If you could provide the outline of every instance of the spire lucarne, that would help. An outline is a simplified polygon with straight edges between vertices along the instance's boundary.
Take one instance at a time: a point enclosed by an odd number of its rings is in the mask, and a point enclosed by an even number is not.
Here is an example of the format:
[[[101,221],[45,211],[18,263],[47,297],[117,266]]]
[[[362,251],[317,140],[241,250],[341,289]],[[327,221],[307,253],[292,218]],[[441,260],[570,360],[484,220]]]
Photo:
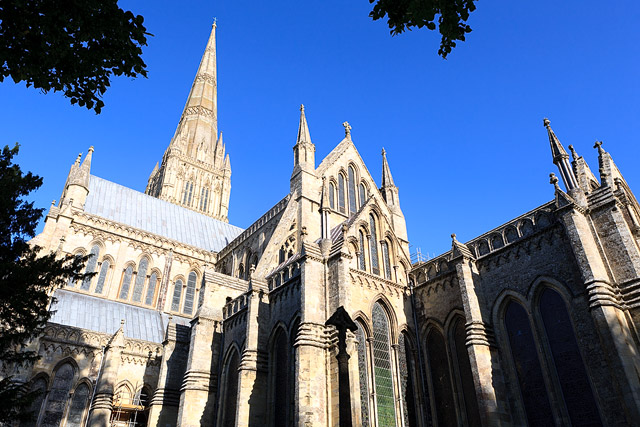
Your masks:
[[[222,140],[222,134],[218,135],[217,112],[216,23],[214,23],[208,41],[175,133],[164,155],[159,168],[154,168],[149,178],[146,193],[155,197],[183,206],[224,221],[228,221],[228,207],[230,192],[230,179],[231,171],[230,160]]]

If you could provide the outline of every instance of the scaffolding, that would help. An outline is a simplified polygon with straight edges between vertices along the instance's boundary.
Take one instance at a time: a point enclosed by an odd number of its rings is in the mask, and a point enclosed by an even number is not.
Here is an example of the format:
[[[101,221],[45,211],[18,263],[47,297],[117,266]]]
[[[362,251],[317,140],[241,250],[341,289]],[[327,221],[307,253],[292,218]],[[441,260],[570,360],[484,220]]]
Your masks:
[[[127,388],[121,387],[114,396],[114,404],[109,427],[145,427],[147,424],[147,397],[143,388],[139,388],[137,384],[135,388],[136,392],[132,395]]]

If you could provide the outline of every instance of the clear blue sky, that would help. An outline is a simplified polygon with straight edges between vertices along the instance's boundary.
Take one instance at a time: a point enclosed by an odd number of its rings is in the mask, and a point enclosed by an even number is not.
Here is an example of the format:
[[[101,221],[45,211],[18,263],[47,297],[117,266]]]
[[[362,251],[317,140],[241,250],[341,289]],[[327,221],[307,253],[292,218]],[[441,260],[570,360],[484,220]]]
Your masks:
[[[73,106],[59,94],[43,94],[8,81],[0,85],[0,132],[3,144],[21,143],[20,165],[44,177],[44,185],[34,196],[37,205],[45,207],[60,196],[69,168],[77,155],[95,145],[92,173],[143,192],[152,168],[162,155],[174,131],[207,40],[213,17],[218,17],[218,88],[219,122],[233,166],[230,222],[245,228],[288,192],[300,104],[304,102],[318,162],[343,138],[342,121],[351,122],[354,143],[379,184],[382,146],[386,147],[412,244],[433,255],[448,250],[452,231],[464,242],[550,200],[554,194],[547,175],[554,171],[542,118],[548,116],[563,145],[573,144],[597,174],[596,139],[601,139],[633,189],[640,193],[640,171],[637,166],[640,149],[640,46],[636,23],[640,22],[640,3],[626,0],[605,3],[598,1],[480,1],[470,20],[473,31],[445,61],[437,56],[439,34],[422,29],[391,38],[385,23],[368,19],[369,1],[233,1],[146,2],[120,1],[121,6],[143,15],[151,37],[143,55],[149,70],[149,79],[115,79],[104,99],[106,106],[101,115]]]

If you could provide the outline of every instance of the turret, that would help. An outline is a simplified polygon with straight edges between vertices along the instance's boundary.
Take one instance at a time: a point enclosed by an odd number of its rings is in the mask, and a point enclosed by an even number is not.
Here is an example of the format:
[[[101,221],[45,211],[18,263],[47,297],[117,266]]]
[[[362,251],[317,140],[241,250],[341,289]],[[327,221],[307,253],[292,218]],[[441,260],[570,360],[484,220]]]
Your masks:
[[[300,118],[296,144],[293,148],[294,154],[294,167],[292,175],[294,175],[301,170],[310,171],[315,171],[315,145],[312,143],[306,118],[305,113],[304,105],[300,105]]]
[[[94,149],[92,145],[88,151],[88,153],[85,157],[84,161],[80,164],[82,153],[79,154],[71,168],[66,182],[64,191],[60,202],[60,206],[71,205],[76,208],[82,209],[83,207],[89,192],[90,171],[91,167],[92,155]]]

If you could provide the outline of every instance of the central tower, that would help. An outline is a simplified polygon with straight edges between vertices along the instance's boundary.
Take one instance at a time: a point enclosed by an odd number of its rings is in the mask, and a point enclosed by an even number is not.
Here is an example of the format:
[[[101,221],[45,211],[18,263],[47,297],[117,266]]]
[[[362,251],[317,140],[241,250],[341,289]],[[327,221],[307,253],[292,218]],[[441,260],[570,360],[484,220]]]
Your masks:
[[[149,178],[145,193],[150,195],[199,212],[223,221],[228,222],[228,209],[230,193],[230,182],[231,170],[229,157],[226,152],[221,133],[218,137],[217,114],[217,76],[216,53],[216,26],[214,22],[212,30],[184,109],[174,135],[162,159],[161,164],[156,164]]]

